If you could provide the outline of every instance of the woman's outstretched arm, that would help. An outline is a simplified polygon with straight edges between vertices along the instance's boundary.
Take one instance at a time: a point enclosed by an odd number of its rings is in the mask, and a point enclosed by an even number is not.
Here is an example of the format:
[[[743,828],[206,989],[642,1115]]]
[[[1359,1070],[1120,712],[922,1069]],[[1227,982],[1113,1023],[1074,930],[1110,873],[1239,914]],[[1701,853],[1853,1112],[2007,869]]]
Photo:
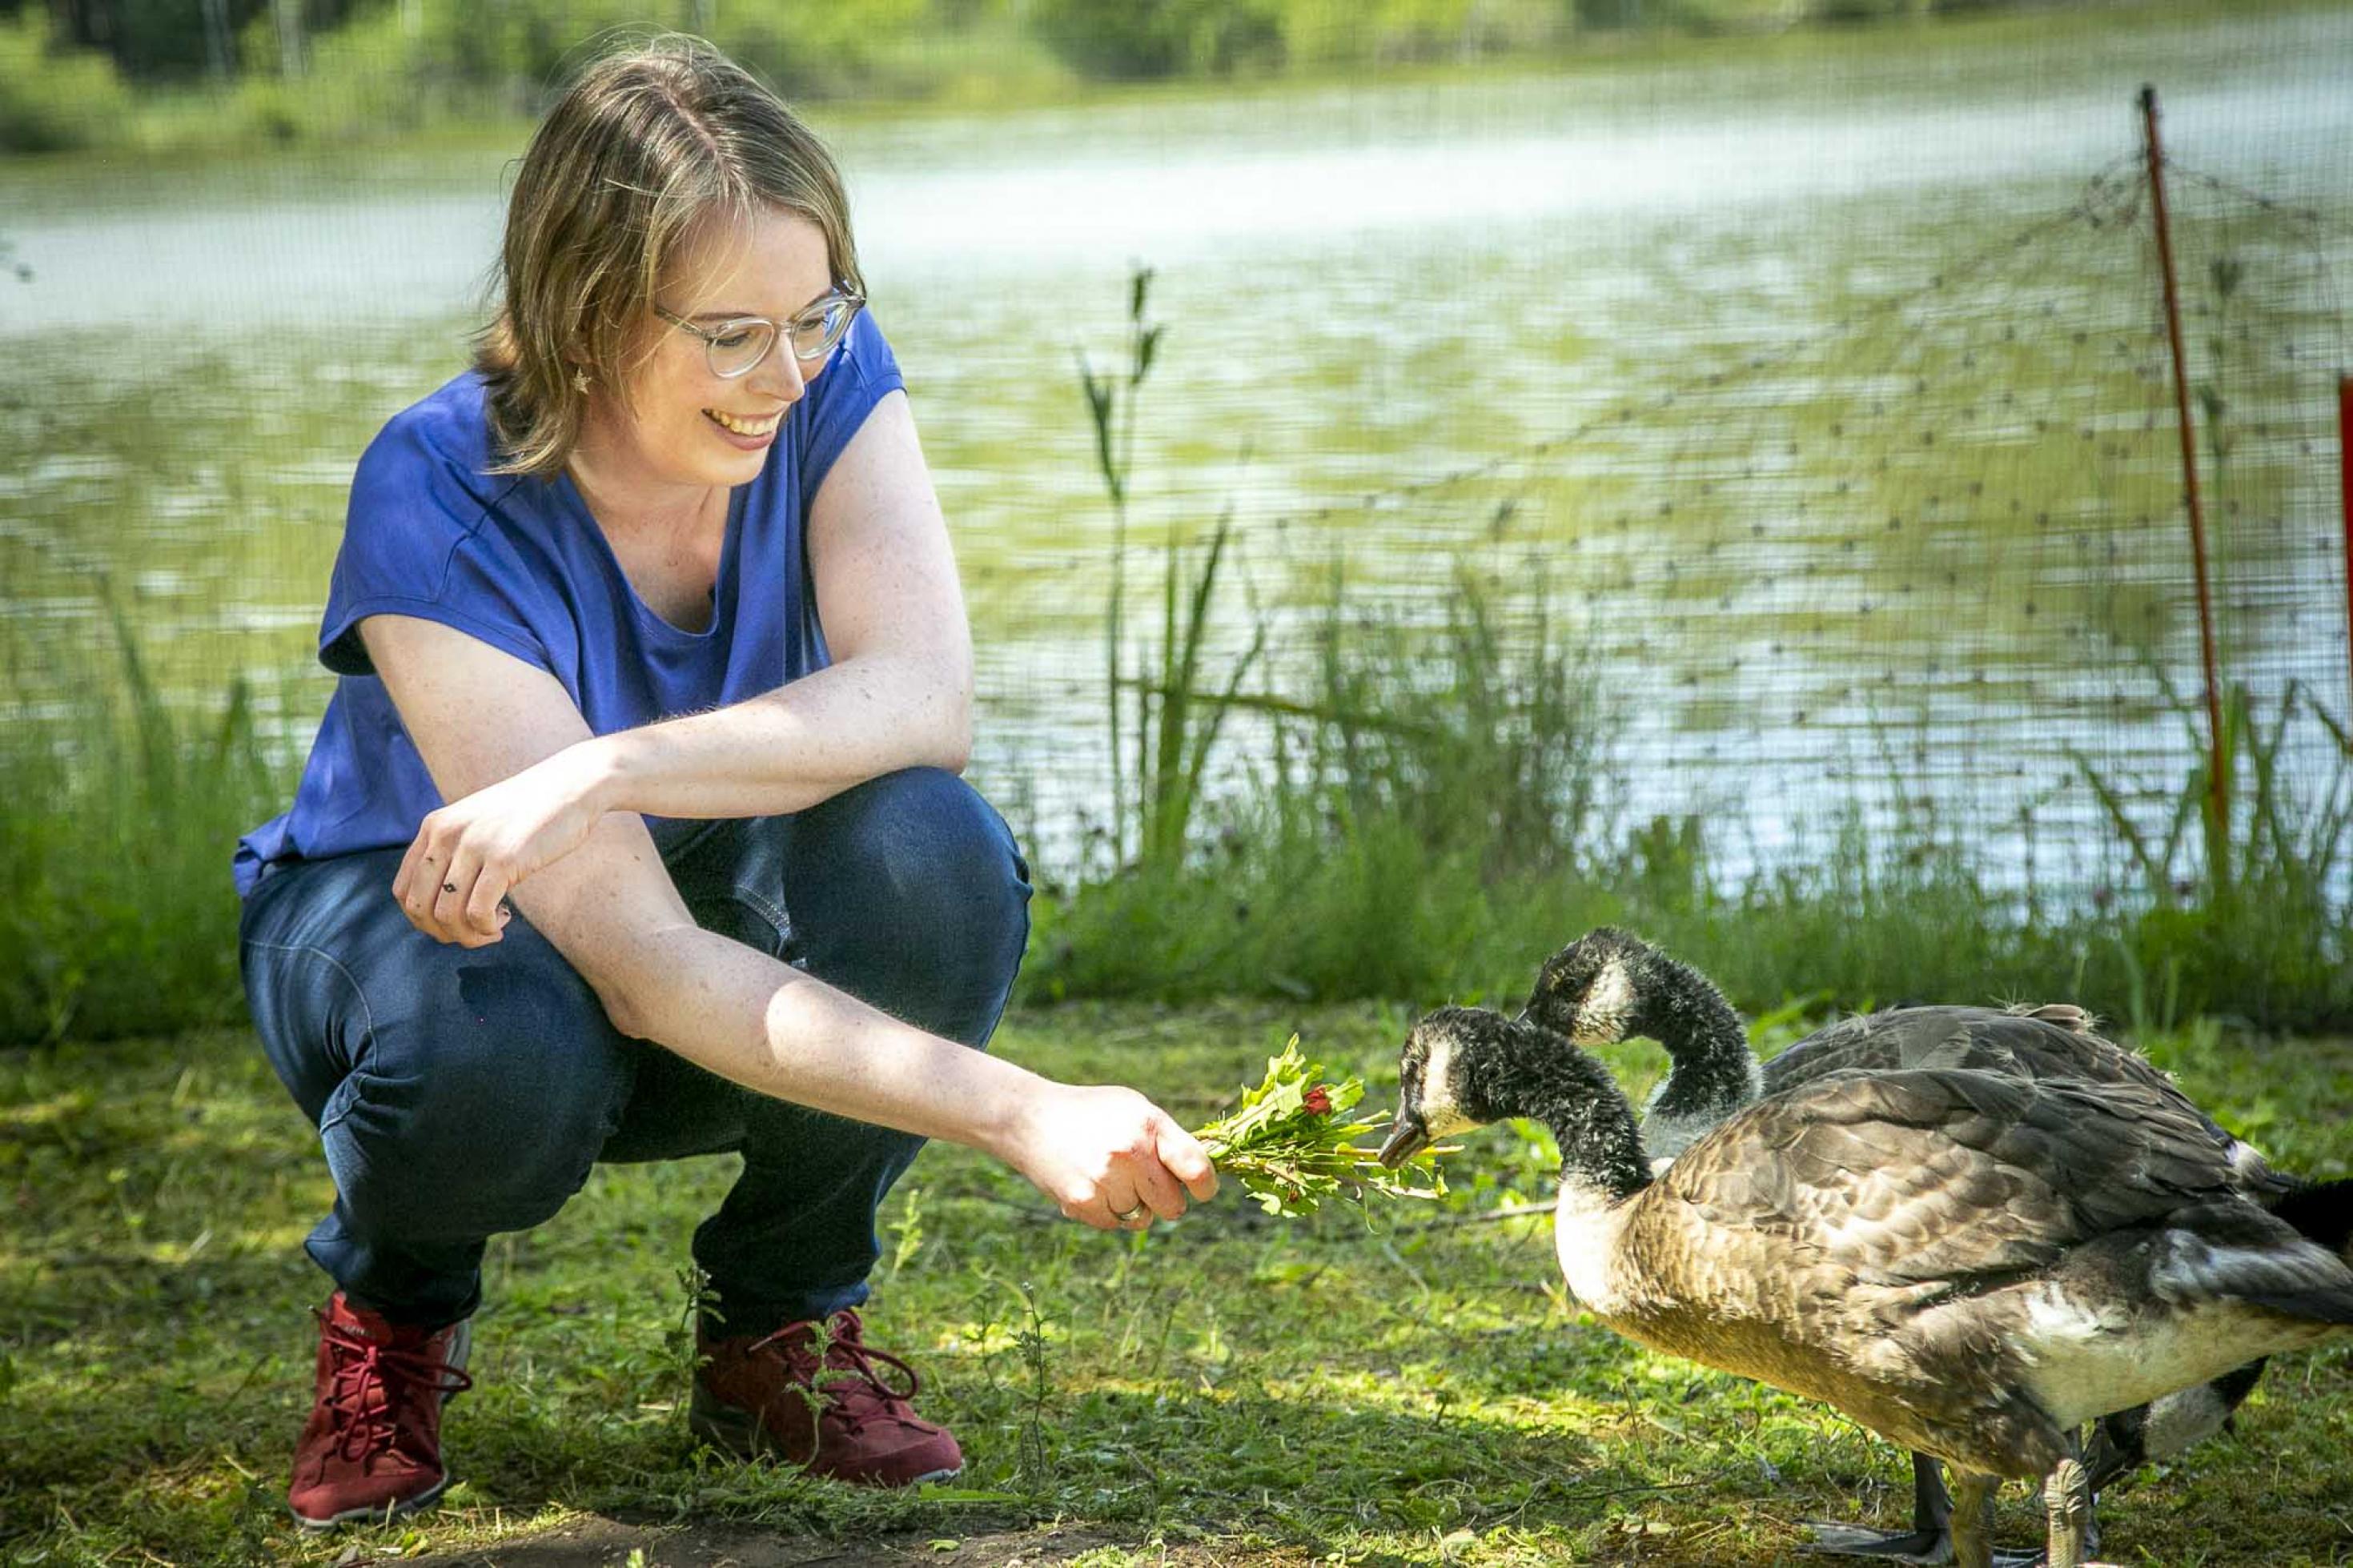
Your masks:
[[[754,1090],[838,1114],[982,1149],[1019,1170],[1071,1216],[1104,1229],[1138,1201],[1165,1219],[1215,1192],[1215,1176],[1197,1141],[1144,1097],[1124,1088],[1068,1086],[908,1026],[755,950],[696,927],[636,812],[609,810],[580,817],[575,848],[543,864],[509,896],[596,989],[616,1026]],[[370,654],[442,795],[460,807],[514,786],[539,765],[589,739],[586,721],[554,677],[448,626],[403,616],[375,616],[361,625]],[[498,941],[504,918],[495,899],[469,911],[482,884],[464,884],[420,832],[392,889],[415,924],[438,939],[476,947]]]

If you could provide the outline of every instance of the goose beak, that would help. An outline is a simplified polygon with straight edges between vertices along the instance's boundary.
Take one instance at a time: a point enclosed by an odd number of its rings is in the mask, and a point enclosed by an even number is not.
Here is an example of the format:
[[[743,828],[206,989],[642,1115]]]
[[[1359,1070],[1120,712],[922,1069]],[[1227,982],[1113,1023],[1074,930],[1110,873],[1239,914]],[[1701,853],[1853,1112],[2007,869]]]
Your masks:
[[[1394,1169],[1413,1154],[1429,1144],[1431,1141],[1425,1123],[1419,1114],[1401,1108],[1393,1121],[1389,1134],[1378,1152],[1378,1160],[1384,1167]]]

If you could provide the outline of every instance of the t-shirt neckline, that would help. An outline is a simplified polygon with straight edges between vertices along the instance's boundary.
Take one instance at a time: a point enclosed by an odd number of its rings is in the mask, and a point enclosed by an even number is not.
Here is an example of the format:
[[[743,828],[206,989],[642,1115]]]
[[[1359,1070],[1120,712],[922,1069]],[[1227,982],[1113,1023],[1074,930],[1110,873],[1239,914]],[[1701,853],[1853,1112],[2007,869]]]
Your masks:
[[[620,587],[639,622],[677,641],[694,642],[707,641],[720,635],[733,596],[730,591],[735,571],[746,492],[756,480],[730,488],[721,557],[712,590],[712,611],[707,626],[697,632],[681,627],[651,607],[640,596],[591,509],[577,488],[567,466],[557,474],[556,486],[573,522],[584,528],[592,540],[605,569]]]

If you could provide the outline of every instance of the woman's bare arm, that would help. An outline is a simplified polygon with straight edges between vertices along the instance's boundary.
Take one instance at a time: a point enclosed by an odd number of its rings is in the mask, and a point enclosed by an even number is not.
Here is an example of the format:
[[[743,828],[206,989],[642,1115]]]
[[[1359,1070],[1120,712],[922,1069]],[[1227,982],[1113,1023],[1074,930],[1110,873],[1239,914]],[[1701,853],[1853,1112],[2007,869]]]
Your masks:
[[[757,1091],[852,1118],[981,1148],[1018,1168],[1071,1216],[1103,1228],[1137,1200],[1164,1218],[1215,1191],[1215,1178],[1198,1143],[1148,1100],[1125,1089],[1069,1087],[905,1025],[761,952],[695,926],[638,815],[616,810],[583,817],[575,848],[545,863],[510,896],[597,992],[615,1025]],[[498,941],[503,922],[494,903],[470,921],[465,903],[480,888],[455,885],[434,820],[512,790],[541,765],[589,738],[585,720],[554,677],[445,625],[401,616],[373,616],[360,626],[372,658],[445,800],[408,850],[392,889],[413,922],[438,939],[476,947]]]

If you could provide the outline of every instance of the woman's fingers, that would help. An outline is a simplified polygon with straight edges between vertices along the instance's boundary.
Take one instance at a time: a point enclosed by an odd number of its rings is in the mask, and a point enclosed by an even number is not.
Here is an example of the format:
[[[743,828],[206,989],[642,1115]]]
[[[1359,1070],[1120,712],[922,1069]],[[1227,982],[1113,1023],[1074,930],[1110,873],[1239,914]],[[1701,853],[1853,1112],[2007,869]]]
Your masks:
[[[470,882],[459,879],[459,900],[455,919],[479,945],[499,940],[505,921],[506,895],[512,883],[512,878],[494,861],[478,864]]]
[[[1102,1228],[1142,1229],[1148,1226],[1155,1216],[1155,1212],[1144,1197],[1136,1195],[1118,1196],[1115,1177],[1106,1181],[1100,1201],[1110,1223]]]
[[[396,873],[391,890],[413,925],[436,940],[471,948],[500,942],[511,911],[504,897],[511,884],[463,834],[428,814]]]
[[[1131,1162],[1130,1176],[1136,1194],[1134,1203],[1145,1206],[1149,1212],[1137,1216],[1136,1224],[1148,1224],[1153,1217],[1172,1221],[1185,1214],[1187,1205],[1184,1190],[1162,1163],[1155,1147],[1149,1147]]]
[[[1161,1165],[1186,1186],[1195,1199],[1205,1202],[1214,1197],[1219,1187],[1216,1171],[1204,1148],[1193,1135],[1164,1114],[1159,1118],[1156,1153]]]
[[[1134,1229],[1146,1226],[1155,1219],[1175,1221],[1189,1208],[1187,1192],[1204,1199],[1216,1194],[1216,1173],[1197,1141],[1155,1107],[1150,1109],[1134,1144],[1115,1163],[1115,1173],[1106,1179],[1106,1205],[1114,1219]],[[1117,1200],[1122,1190],[1134,1194],[1125,1202]]]
[[[1141,1094],[1122,1087],[1055,1085],[1027,1106],[1005,1156],[1056,1198],[1063,1215],[1098,1229],[1143,1228],[1157,1219],[1175,1220],[1187,1211],[1192,1199],[1211,1197],[1217,1192],[1217,1177],[1199,1142]]]

